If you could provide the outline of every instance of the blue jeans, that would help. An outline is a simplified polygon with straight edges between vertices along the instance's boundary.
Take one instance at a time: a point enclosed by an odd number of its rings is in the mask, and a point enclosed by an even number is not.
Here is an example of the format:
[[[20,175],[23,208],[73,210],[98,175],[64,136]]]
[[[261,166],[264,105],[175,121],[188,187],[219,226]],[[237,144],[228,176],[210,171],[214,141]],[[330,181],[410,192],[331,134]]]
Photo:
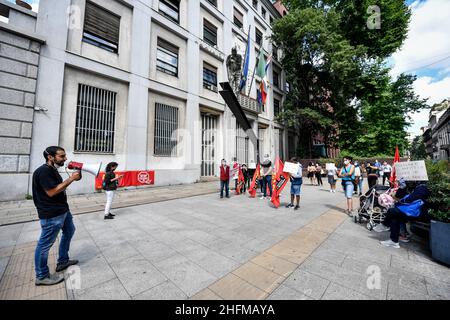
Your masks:
[[[272,197],[272,182],[271,184],[272,177],[273,176],[269,175],[265,177],[263,181],[263,189],[264,197],[268,196],[267,195],[267,184],[269,187],[270,194],[269,197]]]
[[[362,193],[363,183],[363,179],[364,178],[360,177],[358,185],[359,189],[359,193]]]
[[[342,183],[343,188],[345,195],[347,199],[351,199],[353,196],[354,189],[354,185],[352,181],[348,180],[343,180]]]
[[[264,179],[262,178],[260,179],[259,180],[259,185],[261,189],[261,193],[264,193],[264,184],[265,186],[264,181]]]
[[[226,195],[228,198],[229,194],[229,180],[224,180],[226,181],[221,180],[220,183],[220,196],[223,197],[223,192],[225,188]]]
[[[37,279],[43,279],[49,275],[49,269],[47,264],[48,260],[48,254],[50,249],[56,240],[60,230],[62,230],[62,236],[60,242],[58,258],[58,264],[63,264],[69,262],[69,257],[68,253],[70,248],[70,242],[75,231],[75,227],[73,223],[73,219],[69,210],[67,213],[48,219],[40,219],[41,229],[41,234],[35,252],[35,270]]]

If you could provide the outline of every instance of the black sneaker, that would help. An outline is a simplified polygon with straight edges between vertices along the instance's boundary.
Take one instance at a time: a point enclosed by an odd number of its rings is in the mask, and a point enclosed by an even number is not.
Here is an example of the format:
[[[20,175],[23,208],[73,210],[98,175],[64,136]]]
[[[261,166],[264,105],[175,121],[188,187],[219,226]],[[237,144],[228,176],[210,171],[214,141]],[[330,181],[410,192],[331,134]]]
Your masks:
[[[291,203],[291,204],[286,205],[286,208],[291,208],[295,206]]]
[[[75,265],[80,261],[76,260],[69,260],[69,261],[63,264],[57,264],[56,271],[56,272],[60,272],[64,270],[70,266],[73,265]]]
[[[298,210],[300,207],[301,206],[297,205],[294,207],[294,210]]]
[[[114,219],[114,216],[113,216],[109,214],[107,215],[106,216],[105,214],[104,219]]]
[[[64,277],[62,274],[58,274],[57,273],[53,274],[50,274],[46,277],[42,279],[37,279],[35,280],[35,284],[36,286],[47,285],[54,285],[62,282],[63,280],[64,282]]]
[[[114,214],[113,214],[110,212],[109,211],[109,215],[113,217],[116,215]]]

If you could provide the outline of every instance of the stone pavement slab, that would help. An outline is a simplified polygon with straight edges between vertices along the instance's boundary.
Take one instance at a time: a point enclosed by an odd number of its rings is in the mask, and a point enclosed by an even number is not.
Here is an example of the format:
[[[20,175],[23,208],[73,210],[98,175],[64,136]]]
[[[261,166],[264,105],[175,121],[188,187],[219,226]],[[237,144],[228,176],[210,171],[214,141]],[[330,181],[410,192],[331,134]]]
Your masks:
[[[407,297],[422,299],[449,299],[449,269],[431,260],[425,244],[415,237],[410,244],[402,244],[399,250],[383,247],[378,243],[388,235],[370,232],[362,225],[356,224],[342,212],[344,198],[342,192],[332,194],[304,184],[300,211],[283,208],[289,198],[287,187],[282,194],[282,207],[275,209],[267,201],[234,195],[229,199],[220,199],[216,193],[114,209],[116,220],[104,220],[102,211],[73,216],[77,230],[71,245],[70,256],[80,260],[81,289],[68,290],[64,285],[43,290],[34,286],[33,255],[40,227],[38,222],[25,223],[0,227],[0,299],[249,299],[400,299]],[[123,202],[138,199],[138,191],[121,194]],[[56,243],[50,253],[50,269],[54,271],[57,249]],[[372,280],[374,270],[380,274],[380,283]],[[93,200],[101,202],[105,200],[94,194]],[[176,195],[177,189],[165,188]],[[183,196],[189,192],[183,189]]]
[[[150,187],[134,189],[121,189],[116,192],[112,208],[115,209],[145,204],[207,194],[217,191],[218,181],[204,182],[186,185],[175,185],[168,187]],[[18,201],[12,201],[0,202],[0,226],[36,220],[38,220],[37,213],[32,200],[22,200]],[[106,202],[104,192],[97,192],[84,195],[75,195],[69,196],[68,200],[71,211],[74,215],[91,212],[102,211]]]

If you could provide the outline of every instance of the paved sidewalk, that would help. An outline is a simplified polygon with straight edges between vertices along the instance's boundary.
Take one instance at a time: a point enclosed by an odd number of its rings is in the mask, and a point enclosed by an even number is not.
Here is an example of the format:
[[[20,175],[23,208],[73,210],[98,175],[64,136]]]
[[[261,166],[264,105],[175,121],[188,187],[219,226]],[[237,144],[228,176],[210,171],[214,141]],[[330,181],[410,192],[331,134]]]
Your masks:
[[[112,209],[120,208],[163,201],[200,195],[212,193],[217,191],[219,182],[217,181],[210,181],[191,184],[144,188],[138,189],[118,190],[113,201]],[[17,201],[0,202],[0,226],[11,224],[38,220],[36,209],[32,200],[23,200]],[[75,214],[94,212],[104,209],[106,200],[104,192],[100,192],[83,195],[68,196],[68,200],[72,214],[77,215]]]
[[[267,200],[251,199],[245,196],[234,196],[230,199],[219,199],[217,193],[117,209],[115,220],[103,220],[101,211],[74,216],[76,231],[71,248],[71,257],[79,259],[80,289],[68,290],[64,286],[37,290],[33,284],[33,250],[40,231],[38,221],[0,227],[0,299],[243,299],[450,299],[450,269],[431,260],[425,243],[416,238],[410,244],[401,244],[401,249],[385,248],[379,244],[379,239],[386,239],[389,235],[370,232],[362,225],[357,225],[342,212],[344,198],[342,192],[332,194],[323,189],[305,184],[303,190],[301,209],[271,208]],[[54,270],[55,251],[53,247],[51,270]],[[287,187],[281,200],[288,201]]]

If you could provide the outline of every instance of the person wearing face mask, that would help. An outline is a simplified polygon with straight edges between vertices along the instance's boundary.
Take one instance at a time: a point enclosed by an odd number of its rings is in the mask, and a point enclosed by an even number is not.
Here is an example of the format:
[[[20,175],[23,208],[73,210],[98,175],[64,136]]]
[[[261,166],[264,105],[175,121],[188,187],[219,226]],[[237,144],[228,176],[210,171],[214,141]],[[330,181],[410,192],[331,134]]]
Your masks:
[[[227,198],[229,198],[229,186],[230,172],[230,168],[226,163],[225,159],[222,159],[220,169],[220,198],[223,198],[223,192],[225,188],[226,199]]]
[[[390,165],[385,161],[384,160],[382,167],[383,187],[385,184],[386,179],[389,183],[390,175],[391,177],[392,166]]]
[[[352,200],[354,189],[355,171],[355,167],[352,165],[351,160],[353,160],[349,157],[344,157],[344,167],[340,169],[339,175],[342,179],[342,184],[347,201],[347,208],[346,212],[348,215],[352,215],[353,209],[353,200]]]
[[[46,161],[47,162],[34,171],[32,181],[32,186],[33,200],[36,207],[40,221],[41,229],[41,234],[35,252],[35,259],[36,285],[53,285],[64,281],[64,276],[58,272],[62,271],[70,266],[78,263],[78,260],[70,260],[68,254],[72,237],[75,231],[75,228],[67,200],[66,189],[75,181],[79,181],[82,177],[79,171],[74,172],[69,178],[63,181],[57,169],[63,166],[65,161],[67,160],[65,150],[57,146],[47,147],[43,154]],[[48,266],[48,254],[58,235],[62,229],[62,234],[59,247],[59,255],[55,274],[50,274]]]

